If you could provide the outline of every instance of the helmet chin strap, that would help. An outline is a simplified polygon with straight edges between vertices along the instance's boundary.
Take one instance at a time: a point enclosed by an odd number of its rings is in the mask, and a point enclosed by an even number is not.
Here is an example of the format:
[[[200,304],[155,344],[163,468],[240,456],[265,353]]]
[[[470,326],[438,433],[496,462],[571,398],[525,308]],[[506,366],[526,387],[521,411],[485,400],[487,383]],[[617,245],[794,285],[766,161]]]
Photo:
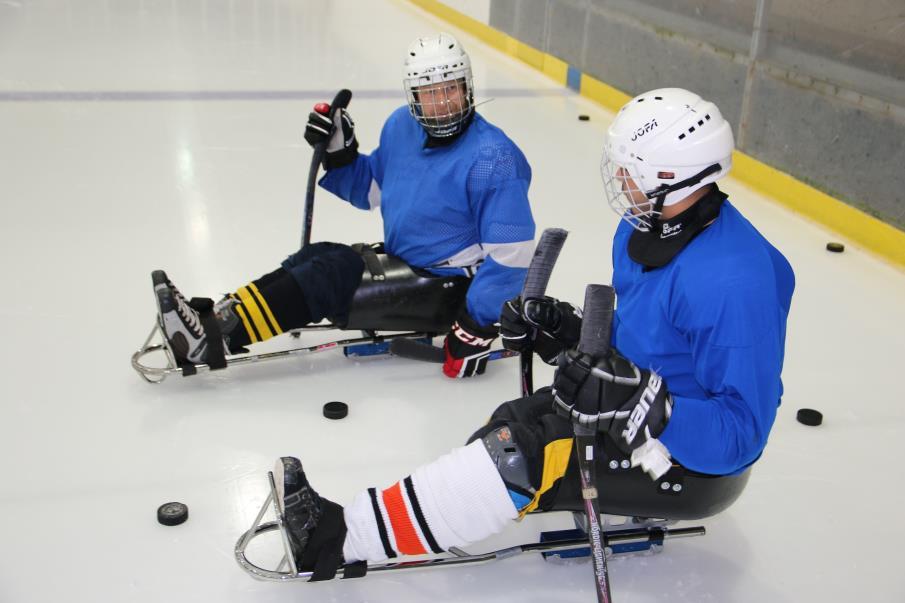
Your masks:
[[[653,231],[660,219],[665,202],[666,196],[671,193],[700,183],[703,179],[715,173],[719,172],[722,168],[718,162],[709,166],[695,175],[676,183],[670,185],[662,184],[656,189],[646,195],[650,199],[656,199],[652,212],[650,226]]]

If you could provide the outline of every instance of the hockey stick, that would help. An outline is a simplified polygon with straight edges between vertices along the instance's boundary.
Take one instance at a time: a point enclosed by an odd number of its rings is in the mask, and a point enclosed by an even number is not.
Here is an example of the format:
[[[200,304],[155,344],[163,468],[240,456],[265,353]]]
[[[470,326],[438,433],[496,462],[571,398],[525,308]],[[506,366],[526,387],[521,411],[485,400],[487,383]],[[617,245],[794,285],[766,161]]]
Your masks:
[[[528,269],[521,296],[523,303],[525,299],[543,297],[554,266],[568,234],[564,229],[550,228],[545,229],[537,246]],[[445,354],[442,348],[416,341],[397,339],[390,343],[390,352],[400,357],[441,364],[445,361]],[[533,350],[518,352],[501,349],[490,352],[489,360],[495,360],[520,355],[521,392],[524,397],[533,393],[533,367],[532,362]]]
[[[319,167],[323,160],[326,151],[327,141],[315,145],[309,170],[304,210],[304,218],[301,242],[301,247],[307,246],[310,242],[313,217],[314,194]],[[342,89],[336,95],[328,110],[328,115],[332,125],[335,112],[339,109],[347,107],[353,94],[347,89]]]
[[[600,513],[598,495],[596,488],[595,471],[596,426],[574,423],[575,448],[581,483],[582,496],[588,521],[588,535],[593,563],[598,603],[611,603],[610,591],[603,539],[599,518]],[[596,356],[601,356],[609,352],[612,322],[615,300],[615,293],[612,287],[604,285],[588,285],[586,290],[583,319],[579,347],[582,352]]]
[[[392,340],[389,347],[390,353],[396,356],[409,359],[440,364],[445,363],[445,353],[443,348],[411,339],[403,339],[401,338]],[[518,352],[504,349],[491,350],[488,361],[498,360],[518,355]]]
[[[557,228],[547,228],[542,234],[528,269],[521,295],[522,312],[524,312],[525,300],[544,296],[552,272],[561,250],[568,235],[568,231]],[[533,392],[533,349],[528,348],[520,353],[520,384],[522,396],[530,396]]]

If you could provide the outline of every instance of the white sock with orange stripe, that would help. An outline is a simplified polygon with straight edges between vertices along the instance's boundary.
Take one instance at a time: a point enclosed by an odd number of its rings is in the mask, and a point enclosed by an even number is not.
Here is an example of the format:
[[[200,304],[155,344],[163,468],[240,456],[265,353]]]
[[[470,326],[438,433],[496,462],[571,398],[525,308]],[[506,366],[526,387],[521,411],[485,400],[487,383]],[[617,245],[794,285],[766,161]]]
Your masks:
[[[517,519],[518,513],[505,485],[480,439],[417,469],[414,473],[385,490],[379,491],[373,488],[358,494],[344,510],[347,533],[343,551],[346,562],[361,560],[379,562],[402,555],[413,555],[445,551],[454,546],[463,546],[483,539],[502,530],[508,521]]]

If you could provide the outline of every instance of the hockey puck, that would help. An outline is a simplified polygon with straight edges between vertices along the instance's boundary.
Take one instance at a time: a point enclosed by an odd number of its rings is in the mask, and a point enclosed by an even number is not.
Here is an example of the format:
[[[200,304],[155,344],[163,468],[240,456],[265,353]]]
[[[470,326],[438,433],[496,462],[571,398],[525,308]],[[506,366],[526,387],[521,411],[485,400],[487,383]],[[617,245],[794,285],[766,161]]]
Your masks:
[[[334,420],[345,418],[348,414],[348,406],[346,403],[338,401],[331,401],[323,405],[323,414],[326,418]]]
[[[169,502],[160,506],[157,511],[157,519],[160,524],[168,526],[175,526],[184,523],[188,517],[188,508],[185,504],[177,502]]]
[[[578,119],[581,121],[588,121],[590,120],[590,116],[585,114],[582,114],[578,116]]]
[[[821,425],[823,417],[822,413],[814,409],[802,408],[797,411],[797,421],[805,425],[812,426],[817,426]]]
[[[845,248],[842,243],[834,242],[830,242],[825,245],[827,250],[835,253],[839,253],[843,252]]]

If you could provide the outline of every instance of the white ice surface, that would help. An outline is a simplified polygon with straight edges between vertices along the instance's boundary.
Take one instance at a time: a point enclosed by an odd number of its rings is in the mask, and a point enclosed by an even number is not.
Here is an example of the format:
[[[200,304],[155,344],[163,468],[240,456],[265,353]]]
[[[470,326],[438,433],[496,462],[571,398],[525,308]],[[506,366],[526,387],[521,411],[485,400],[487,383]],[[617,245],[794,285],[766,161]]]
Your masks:
[[[310,105],[343,86],[359,93],[350,106],[364,150],[375,145],[383,119],[402,102],[400,60],[414,36],[442,29],[459,34],[472,55],[479,98],[498,96],[479,110],[520,144],[535,171],[530,195],[538,224],[572,231],[549,290],[560,298],[581,301],[585,283],[611,280],[610,242],[617,220],[602,200],[598,169],[602,133],[613,115],[402,1],[182,0],[7,0],[0,2],[0,252],[5,295],[0,302],[2,393],[0,435],[0,602],[110,601],[593,601],[590,566],[554,566],[530,555],[474,568],[380,575],[349,582],[277,584],[253,581],[233,560],[233,543],[251,522],[266,494],[265,473],[277,455],[299,455],[318,490],[341,503],[366,486],[385,487],[463,440],[499,403],[518,394],[516,362],[496,362],[481,379],[453,382],[442,377],[436,367],[390,357],[352,361],[335,352],[148,385],[129,368],[129,357],[151,329],[154,309],[149,272],[162,267],[188,295],[218,296],[273,268],[298,245],[309,149],[300,137]],[[788,331],[784,399],[768,446],[739,502],[705,522],[707,537],[669,542],[663,555],[610,562],[614,598],[621,603],[656,601],[904,601],[901,442],[905,420],[901,366],[905,357],[905,274],[849,244],[844,255],[826,253],[824,244],[837,237],[729,180],[725,186],[733,201],[792,261],[798,281]],[[351,242],[381,239],[380,216],[356,210],[319,192],[313,238]],[[570,515],[533,516],[473,550],[535,540],[540,530],[570,527]],[[188,503],[192,517],[177,529],[156,524],[155,508],[170,499]],[[321,405],[339,399],[351,405],[349,418],[334,423],[321,416]],[[800,406],[822,410],[824,426],[809,429],[794,420]],[[552,371],[541,366],[536,382],[547,382]]]

